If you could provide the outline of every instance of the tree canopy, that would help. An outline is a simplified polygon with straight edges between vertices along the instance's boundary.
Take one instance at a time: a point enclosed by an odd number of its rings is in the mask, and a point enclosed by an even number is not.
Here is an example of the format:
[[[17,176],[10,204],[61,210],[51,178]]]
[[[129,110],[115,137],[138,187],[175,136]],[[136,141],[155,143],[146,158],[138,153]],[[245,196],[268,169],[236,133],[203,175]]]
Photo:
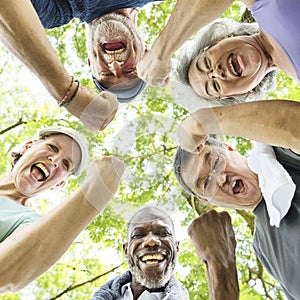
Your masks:
[[[176,276],[190,292],[190,299],[208,299],[208,287],[203,263],[199,261],[185,231],[192,219],[213,207],[205,205],[193,197],[184,193],[175,178],[172,168],[172,162],[176,149],[176,130],[179,123],[188,115],[188,111],[176,102],[169,87],[165,88],[147,87],[141,98],[130,104],[121,106],[114,121],[102,132],[92,133],[63,109],[59,108],[37,79],[14,57],[4,47],[0,47],[0,88],[1,102],[0,152],[2,159],[0,165],[0,171],[3,176],[10,168],[9,154],[13,148],[32,136],[39,128],[54,125],[69,126],[85,134],[88,139],[92,158],[104,155],[114,155],[125,161],[127,168],[118,193],[108,206],[86,229],[76,240],[67,252],[49,271],[18,293],[1,295],[0,300],[35,299],[88,299],[106,281],[127,269],[126,261],[122,251],[122,244],[126,239],[126,228],[129,217],[144,204],[150,203],[166,210],[176,222],[178,235],[181,239],[181,247]],[[276,281],[268,275],[258,260],[252,248],[253,214],[245,211],[228,210],[232,218],[237,241],[237,264],[240,289],[240,299],[284,299],[284,294]],[[77,77],[83,85],[93,86],[87,64],[85,36],[85,24],[74,20],[69,24],[60,28],[47,31],[50,41],[67,69]],[[167,0],[158,4],[150,5],[146,9],[139,12],[138,24],[145,34],[147,42],[150,46],[165,24],[175,2]],[[84,176],[76,180],[72,178],[63,190],[44,194],[30,201],[34,209],[43,214],[56,205],[79,186]],[[268,99],[290,99],[300,101],[300,87],[280,70],[277,74],[277,88],[268,95]],[[224,137],[244,155],[251,147],[251,142],[242,138]],[[246,8],[237,1],[226,12],[224,16],[240,20]]]

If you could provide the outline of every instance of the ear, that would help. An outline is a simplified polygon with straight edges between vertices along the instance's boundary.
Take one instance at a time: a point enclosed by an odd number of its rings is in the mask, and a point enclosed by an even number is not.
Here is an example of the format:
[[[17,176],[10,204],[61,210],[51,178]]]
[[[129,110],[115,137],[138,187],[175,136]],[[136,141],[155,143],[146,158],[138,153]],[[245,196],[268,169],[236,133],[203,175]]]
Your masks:
[[[56,189],[61,187],[65,185],[66,181],[62,180],[64,181],[62,181],[58,183],[54,186],[53,186],[49,189],[53,190],[57,190]]]
[[[30,141],[26,142],[23,146],[21,152],[20,150],[20,154],[23,155],[30,147],[31,149],[31,147],[33,143],[33,141]]]
[[[126,242],[127,243],[123,243],[122,247],[123,245],[123,251],[126,257],[128,254],[128,243]]]

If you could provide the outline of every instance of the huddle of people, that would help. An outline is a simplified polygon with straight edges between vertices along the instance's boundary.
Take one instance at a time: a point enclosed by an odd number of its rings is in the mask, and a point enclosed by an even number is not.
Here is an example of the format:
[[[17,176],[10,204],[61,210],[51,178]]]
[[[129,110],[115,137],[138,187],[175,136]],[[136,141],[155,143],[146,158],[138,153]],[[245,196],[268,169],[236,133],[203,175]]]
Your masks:
[[[138,8],[154,0],[120,1],[28,1],[5,0],[0,12],[1,41],[36,74],[60,107],[64,107],[92,130],[102,130],[114,119],[119,103],[128,103],[137,97],[147,85],[166,86],[171,78],[171,56],[180,48],[174,72],[180,81],[190,86],[199,97],[206,99],[211,106],[191,113],[178,127],[178,146],[174,161],[174,170],[177,180],[185,190],[202,201],[226,208],[251,210],[255,214],[254,250],[267,271],[280,283],[288,299],[300,299],[297,263],[300,259],[298,230],[300,223],[300,102],[281,100],[262,101],[266,92],[274,86],[276,69],[281,69],[296,81],[300,80],[300,53],[297,38],[299,3],[295,0],[275,1],[259,0],[242,0],[252,13],[258,24],[237,23],[227,19],[217,19],[233,1],[199,0],[177,0],[167,24],[148,51],[137,26]],[[36,137],[24,143],[19,151],[12,153],[12,170],[0,180],[0,293],[20,290],[51,267],[67,250],[76,237],[105,207],[117,191],[125,166],[122,161],[113,156],[96,159],[87,167],[89,160],[87,140],[72,128],[50,127],[39,130]],[[187,290],[173,277],[179,248],[173,221],[166,213],[155,207],[146,206],[134,214],[127,226],[127,242],[122,246],[130,270],[101,286],[91,299],[189,299]],[[189,227],[188,232],[199,259],[206,262],[210,299],[239,299],[235,253],[236,243],[229,214],[212,210],[195,219]],[[98,95],[93,89],[81,86],[78,80],[68,74],[48,40],[44,28],[53,28],[69,23],[74,17],[87,24],[87,42],[88,62]],[[86,168],[86,176],[79,189],[46,215],[40,216],[32,211],[27,205],[31,198],[48,189],[60,188],[70,176],[79,176]],[[255,141],[247,159],[231,147],[210,137],[212,134],[242,137]],[[180,47],[199,29],[193,42]]]

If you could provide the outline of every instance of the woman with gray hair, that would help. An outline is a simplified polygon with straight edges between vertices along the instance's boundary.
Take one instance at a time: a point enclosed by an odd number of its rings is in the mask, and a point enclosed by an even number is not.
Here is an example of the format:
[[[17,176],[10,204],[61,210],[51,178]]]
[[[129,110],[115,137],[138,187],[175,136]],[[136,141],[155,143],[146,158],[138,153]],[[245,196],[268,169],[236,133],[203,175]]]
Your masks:
[[[298,82],[300,78],[300,43],[298,37],[300,2],[295,0],[279,1],[255,0],[243,0],[242,2],[250,9],[259,27],[254,28],[253,33],[246,28],[254,25],[236,24],[232,22],[228,28],[225,22],[223,26],[219,21],[204,29],[201,33],[205,32],[205,36],[197,40],[195,47],[189,56],[192,61],[190,65],[181,63],[181,71],[185,69],[183,76],[198,95],[208,100],[223,99],[226,104],[229,97],[229,103],[236,102],[244,101],[248,98],[259,100],[260,96],[255,94],[248,96],[254,91],[265,89],[270,86],[270,80],[264,77],[271,72],[269,76],[274,77],[273,70],[280,69]],[[171,66],[170,62],[173,54],[188,38],[198,30],[221,15],[234,0],[219,1],[215,0],[178,0],[172,13],[168,23],[155,42],[152,48],[139,63],[137,68],[140,77],[151,85],[164,86],[168,83]],[[262,79],[269,83],[262,83]],[[212,34],[212,38],[206,38]]]
[[[263,99],[268,91],[270,91],[275,85],[275,77],[276,71],[272,70],[266,73],[260,82],[249,91],[240,94],[226,95],[222,96],[217,94],[213,96],[208,93],[211,93],[208,86],[203,88],[203,84],[207,84],[204,79],[200,79],[198,73],[204,73],[197,69],[200,67],[197,58],[203,55],[221,41],[230,37],[255,36],[259,35],[260,29],[256,23],[239,23],[229,19],[223,18],[215,21],[206,26],[199,31],[194,39],[184,44],[176,58],[175,76],[182,84],[191,85],[195,92],[204,99],[210,100],[214,105],[227,105],[259,99]],[[233,52],[228,62],[228,66],[234,69],[237,68],[237,65],[240,60]],[[214,80],[217,82],[212,81],[212,90],[219,89],[217,79]],[[210,60],[204,56],[205,60],[204,64],[210,63]],[[236,76],[236,80],[240,80],[241,76]],[[201,91],[208,89],[206,93]],[[224,74],[227,71],[223,70]],[[217,76],[212,74],[211,76]]]

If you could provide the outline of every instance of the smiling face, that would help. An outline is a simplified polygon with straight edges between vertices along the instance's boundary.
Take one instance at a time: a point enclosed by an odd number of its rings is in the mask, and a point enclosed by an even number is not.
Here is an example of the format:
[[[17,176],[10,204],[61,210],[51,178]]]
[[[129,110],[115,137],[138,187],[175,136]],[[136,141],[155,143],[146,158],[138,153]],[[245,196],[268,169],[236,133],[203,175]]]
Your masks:
[[[239,209],[248,209],[253,210],[262,199],[262,195],[259,188],[257,175],[248,168],[247,160],[236,151],[230,151],[226,149],[220,149],[220,147],[211,145],[206,145],[202,151],[198,154],[190,154],[190,156],[181,168],[181,175],[184,182],[201,200],[208,201],[215,205],[223,207]]]
[[[136,81],[132,79],[137,78],[136,66],[138,61],[141,59],[145,52],[145,45],[143,39],[139,30],[135,23],[129,18],[124,16],[119,13],[111,13],[102,16],[89,24],[88,42],[89,62],[90,63],[93,75],[102,85],[108,88],[126,81],[130,80],[126,87],[127,89],[129,83],[132,86],[136,85]]]
[[[73,139],[66,135],[62,134],[52,135],[43,140],[28,143],[23,147],[22,155],[13,168],[12,172],[15,185],[18,191],[25,196],[30,197],[37,195],[40,192],[53,187],[61,185],[68,176],[72,174],[73,169],[80,163],[81,157],[81,151],[77,143]]]
[[[256,35],[250,36],[241,36],[225,38],[213,46],[204,51],[201,51],[194,59],[189,69],[189,80],[192,87],[197,94],[207,99],[212,99],[221,98],[234,95],[241,95],[250,91],[258,85],[268,72],[272,70],[269,66],[269,61]]]
[[[124,244],[124,251],[128,261],[130,269],[133,275],[133,285],[140,285],[149,289],[157,289],[165,286],[173,273],[177,257],[178,247],[178,243],[174,239],[174,231],[172,221],[166,216],[159,212],[151,210],[151,208],[147,208],[147,210],[143,210],[137,213],[130,223],[128,230],[128,243]]]

